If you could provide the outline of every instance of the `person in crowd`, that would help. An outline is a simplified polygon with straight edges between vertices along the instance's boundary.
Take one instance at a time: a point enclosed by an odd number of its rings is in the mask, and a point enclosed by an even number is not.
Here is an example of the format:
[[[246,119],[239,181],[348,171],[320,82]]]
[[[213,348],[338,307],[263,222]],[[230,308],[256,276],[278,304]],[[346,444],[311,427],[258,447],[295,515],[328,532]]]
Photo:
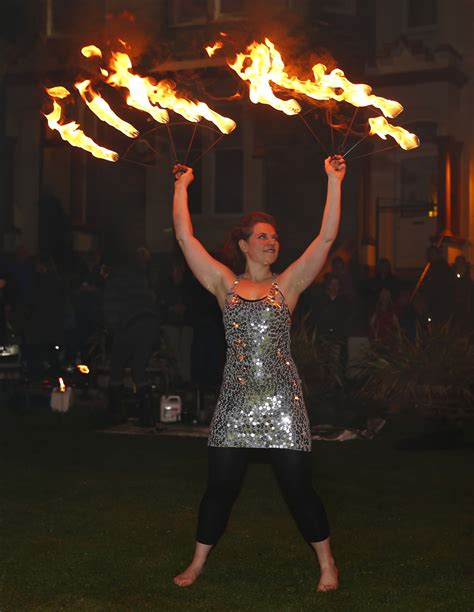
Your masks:
[[[191,290],[193,309],[193,340],[191,350],[191,381],[200,388],[212,388],[221,383],[225,356],[225,343],[224,330],[222,322],[222,314],[214,297],[196,281]]]
[[[343,258],[339,256],[335,256],[331,262],[332,273],[339,281],[339,288],[338,292],[340,296],[344,296],[352,301],[354,298],[354,285],[351,273],[347,268],[346,264]]]
[[[468,333],[472,331],[473,327],[474,309],[473,311],[474,287],[470,272],[470,265],[463,255],[458,255],[455,259],[453,266],[454,278],[454,322],[459,329]]]
[[[11,264],[8,271],[7,278],[9,293],[9,301],[11,309],[10,317],[10,321],[16,334],[24,341],[25,328],[29,310],[32,300],[33,289],[36,277],[35,264],[27,249],[23,246],[19,246],[16,250],[14,260]]]
[[[59,372],[59,356],[64,337],[65,299],[65,290],[63,282],[58,273],[53,260],[49,257],[37,257],[35,264],[35,272],[32,291],[25,328],[25,351],[29,374],[34,377],[42,374],[52,369],[55,375]]]
[[[7,291],[8,291],[7,287],[8,283],[7,278],[7,274],[0,270],[0,344],[4,344],[7,340],[8,306]]]
[[[400,329],[409,339],[414,340],[416,336],[418,317],[416,309],[410,298],[410,292],[406,289],[401,289],[395,305],[395,313],[399,323]]]
[[[391,293],[388,288],[383,288],[380,292],[373,315],[371,316],[369,324],[369,338],[372,342],[389,346],[393,341],[396,334],[400,326],[393,302]]]
[[[106,326],[113,332],[113,341],[111,358],[108,409],[113,422],[123,422],[127,417],[123,404],[123,381],[124,369],[129,362],[131,363],[132,375],[139,403],[139,425],[152,428],[155,424],[153,405],[152,387],[147,379],[146,368],[156,342],[159,330],[159,320],[155,294],[151,277],[151,255],[148,249],[142,246],[137,249],[132,264],[111,272],[106,281],[104,293],[104,313]]]
[[[400,286],[398,278],[393,274],[390,261],[386,258],[380,258],[377,263],[376,267],[375,276],[368,282],[367,289],[367,305],[370,313],[373,311],[378,300],[382,289],[387,289],[390,293],[392,301],[395,303],[398,298],[400,290]]]
[[[348,341],[351,316],[351,303],[347,295],[341,292],[340,280],[338,276],[329,273],[325,275],[324,284],[324,290],[316,299],[309,315],[309,321],[315,325],[320,335],[334,347],[338,354],[338,360],[344,373],[347,366],[348,356]]]
[[[103,315],[102,311],[103,293],[105,279],[101,273],[101,255],[99,251],[93,250],[89,250],[84,256],[80,264],[78,273],[73,291],[73,298],[75,329],[75,348],[80,357],[84,359],[88,350],[88,344],[91,338],[100,328],[102,324]]]
[[[428,316],[431,320],[432,325],[436,326],[445,324],[452,319],[454,311],[455,280],[455,276],[453,271],[444,257],[439,247],[432,245],[427,249],[427,260],[429,267],[425,280],[421,286],[421,290],[426,302],[427,312]]]
[[[208,556],[222,535],[245,472],[250,448],[265,448],[287,502],[302,534],[316,554],[320,567],[319,592],[338,588],[338,572],[331,549],[327,516],[322,503],[312,486],[310,449],[311,441],[308,416],[304,404],[300,379],[290,353],[290,332],[291,316],[300,295],[312,282],[322,268],[338,232],[340,217],[341,186],[345,171],[345,161],[340,155],[325,159],[325,168],[328,178],[327,198],[319,234],[299,259],[278,276],[271,271],[280,251],[275,219],[264,213],[252,213],[245,216],[230,235],[236,258],[233,270],[213,258],[194,235],[188,205],[188,188],[193,179],[192,169],[182,165],[174,166],[175,190],[173,205],[173,216],[176,238],[193,273],[203,286],[215,296],[222,310],[228,348],[223,380],[218,402],[211,424],[208,445],[208,485],[200,505],[196,540],[193,558],[189,566],[173,579],[176,585],[183,587],[193,584],[203,570]]]
[[[166,282],[160,290],[161,318],[162,330],[168,347],[172,350],[176,365],[179,378],[181,382],[189,383],[191,377],[191,349],[193,337],[193,318],[194,308],[192,303],[191,286],[187,276],[188,271],[185,262],[180,258],[175,258],[171,267],[171,272]]]

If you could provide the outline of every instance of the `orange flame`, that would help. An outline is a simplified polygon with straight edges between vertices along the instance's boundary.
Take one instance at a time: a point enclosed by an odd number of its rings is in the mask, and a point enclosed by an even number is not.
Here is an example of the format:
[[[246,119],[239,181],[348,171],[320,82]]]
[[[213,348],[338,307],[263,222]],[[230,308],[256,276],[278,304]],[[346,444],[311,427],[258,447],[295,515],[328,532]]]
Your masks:
[[[222,133],[228,134],[234,130],[236,126],[236,122],[212,110],[208,105],[203,102],[197,102],[191,101],[179,96],[172,81],[162,80],[150,89],[150,98],[153,102],[157,102],[163,107],[174,111],[182,116],[189,121],[195,123],[200,121],[204,118],[215,124]]]
[[[179,95],[173,82],[164,80],[154,84],[150,78],[142,77],[131,72],[132,64],[129,56],[124,53],[113,53],[110,65],[113,72],[107,80],[109,84],[126,88],[130,92],[126,102],[131,106],[149,113],[156,120],[162,123],[166,123],[170,120],[166,109],[172,110],[192,122],[198,122],[204,118],[214,123],[221,132],[228,134],[236,127],[236,123],[231,119],[223,116],[211,109],[204,102],[193,102]]]
[[[289,76],[285,70],[285,65],[280,54],[270,40],[266,37],[265,44],[254,42],[246,49],[247,53],[238,53],[235,64],[229,64],[242,79],[250,82],[250,97],[252,101],[267,103],[274,98],[273,91],[269,95],[270,81],[278,86],[296,93],[305,95],[313,99],[322,101],[332,99],[339,102],[345,101],[357,107],[368,106],[373,106],[379,109],[388,117],[395,117],[404,109],[398,102],[386,99],[372,94],[372,88],[365,84],[353,84],[345,76],[343,71],[337,68],[326,75],[327,68],[322,64],[315,64],[312,68],[314,80],[301,80],[294,76]],[[266,100],[258,99],[262,93]],[[281,100],[277,99],[281,105]],[[284,108],[279,108],[285,112]],[[295,104],[294,100],[290,101]]]
[[[107,83],[116,87],[123,87],[129,91],[127,98],[127,104],[132,107],[148,113],[159,123],[169,123],[169,116],[167,111],[151,104],[149,97],[149,91],[152,86],[148,79],[139,76],[130,72],[132,65],[131,61],[128,55],[120,52],[112,53],[110,67],[113,72],[107,79]]]
[[[62,377],[59,377],[58,381],[59,383],[59,390],[62,394],[63,393],[66,391],[66,386]]]
[[[90,372],[90,370],[88,366],[84,364],[79,364],[76,366],[80,373],[85,374],[89,374]]]
[[[92,89],[90,80],[85,80],[75,84],[76,89],[78,90],[82,98],[93,113],[100,119],[121,132],[131,138],[136,138],[140,133],[134,126],[123,120],[114,112],[106,101],[96,92]]]
[[[210,57],[212,57],[217,50],[222,48],[225,44],[221,41],[216,41],[213,46],[207,46],[206,45],[205,50],[209,56]]]
[[[418,147],[420,144],[419,138],[414,134],[399,126],[394,126],[387,122],[385,118],[381,116],[368,119],[370,126],[370,133],[377,135],[383,139],[386,140],[387,135],[392,136],[403,150],[409,150]]]
[[[289,115],[295,115],[301,111],[301,107],[296,100],[292,99],[288,100],[283,100],[275,96],[270,83],[277,83],[281,78],[284,66],[280,56],[277,52],[273,54],[268,46],[254,42],[247,48],[248,54],[239,53],[234,63],[229,65],[243,80],[249,82],[249,93],[250,99],[254,104],[261,103],[266,104]]]
[[[63,99],[71,95],[69,91],[65,88],[61,86],[57,86],[50,88],[46,88],[47,93],[53,98]]]
[[[102,58],[102,52],[97,46],[93,45],[89,45],[87,46],[86,46],[81,49],[81,53],[87,58],[93,57],[97,57]]]
[[[114,162],[118,160],[118,153],[100,146],[96,144],[93,140],[84,134],[79,125],[74,121],[63,125],[59,123],[62,113],[62,109],[59,103],[53,97],[53,111],[48,114],[44,114],[47,120],[50,129],[58,131],[62,139],[77,147],[81,148],[89,152],[95,157]]]

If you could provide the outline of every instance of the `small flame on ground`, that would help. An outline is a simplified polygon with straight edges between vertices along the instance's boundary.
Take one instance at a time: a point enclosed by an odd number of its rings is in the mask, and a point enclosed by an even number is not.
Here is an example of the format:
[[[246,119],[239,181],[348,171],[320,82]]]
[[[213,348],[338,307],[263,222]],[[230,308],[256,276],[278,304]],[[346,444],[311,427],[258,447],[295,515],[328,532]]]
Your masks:
[[[58,381],[59,383],[59,390],[62,394],[63,393],[66,391],[66,386],[62,377],[59,377]]]

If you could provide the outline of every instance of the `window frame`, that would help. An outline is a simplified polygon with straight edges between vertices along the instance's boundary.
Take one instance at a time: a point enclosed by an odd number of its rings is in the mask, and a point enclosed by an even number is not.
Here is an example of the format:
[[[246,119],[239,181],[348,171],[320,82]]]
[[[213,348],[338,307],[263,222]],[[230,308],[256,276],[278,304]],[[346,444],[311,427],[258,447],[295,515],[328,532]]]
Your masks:
[[[169,0],[169,5],[170,27],[177,27],[202,26],[210,23],[214,23],[234,21],[239,21],[245,19],[245,0],[243,9],[241,13],[226,13],[222,12],[221,7],[222,0],[207,0],[207,8],[206,15],[201,18],[190,19],[186,20],[178,20],[176,5],[176,0]]]
[[[410,11],[410,3],[414,1],[419,2],[419,0],[405,0],[403,5],[404,11],[404,18],[403,20],[406,31],[410,33],[416,33],[429,32],[435,30],[439,27],[440,9],[440,5],[438,0],[431,0],[431,2],[436,2],[436,21],[432,23],[419,25],[412,25],[409,23]]]

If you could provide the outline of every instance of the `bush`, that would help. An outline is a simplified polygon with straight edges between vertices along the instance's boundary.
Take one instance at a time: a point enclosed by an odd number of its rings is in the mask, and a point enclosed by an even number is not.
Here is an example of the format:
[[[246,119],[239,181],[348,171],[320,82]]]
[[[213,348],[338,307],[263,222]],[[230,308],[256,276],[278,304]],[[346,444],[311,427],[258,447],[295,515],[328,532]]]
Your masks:
[[[362,397],[377,401],[398,405],[402,408],[414,409],[426,416],[458,421],[472,416],[474,404],[474,354],[468,338],[447,325],[425,329],[418,327],[415,339],[411,340],[402,333],[398,333],[389,345],[373,344],[365,352],[357,362],[359,389],[358,394]]]

